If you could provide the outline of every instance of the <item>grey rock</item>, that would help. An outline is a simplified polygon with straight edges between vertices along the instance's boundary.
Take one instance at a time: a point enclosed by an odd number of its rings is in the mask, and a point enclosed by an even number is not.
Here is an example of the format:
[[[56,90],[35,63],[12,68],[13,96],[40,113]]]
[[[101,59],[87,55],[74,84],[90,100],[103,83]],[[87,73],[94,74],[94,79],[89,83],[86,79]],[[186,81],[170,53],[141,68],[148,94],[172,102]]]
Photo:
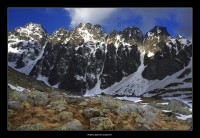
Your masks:
[[[10,118],[16,115],[15,111],[11,109],[8,109],[8,117]]]
[[[112,122],[109,118],[101,117],[97,117],[95,118],[91,118],[90,121],[90,130],[112,130],[114,128],[114,124]]]
[[[101,96],[100,99],[101,104],[102,108],[107,109],[113,110],[117,108],[122,105],[124,104],[119,100],[117,100],[110,96]]]
[[[64,111],[60,113],[61,119],[64,120],[69,120],[73,118],[73,113],[65,111]]]
[[[24,107],[20,102],[16,101],[11,101],[9,102],[8,103],[8,107],[9,109],[18,110],[25,108]]]
[[[21,126],[16,129],[18,131],[33,131],[38,130],[42,130],[46,127],[41,123],[35,123],[37,124],[33,124],[23,125]]]
[[[87,106],[89,104],[85,101],[82,102],[78,105],[83,106]]]
[[[83,130],[83,125],[79,122],[81,121],[75,119],[62,126],[57,129],[58,130]]]
[[[68,103],[64,100],[57,100],[55,101],[51,101],[49,105],[47,105],[48,107],[52,109],[60,112],[66,109],[66,104]]]
[[[101,113],[99,109],[91,108],[87,108],[83,110],[83,114],[86,118],[91,119],[89,118],[100,117],[101,115]]]
[[[192,126],[193,123],[193,119],[191,118],[189,118],[185,120],[186,123]]]
[[[39,106],[43,106],[47,105],[48,101],[48,95],[46,93],[37,91],[36,91],[31,92],[35,95],[34,98],[34,105]]]
[[[142,130],[146,130],[147,131],[152,129],[146,124],[142,124],[140,128]]]
[[[64,96],[64,97],[68,103],[79,103],[84,101],[84,99],[80,97],[76,97]]]
[[[157,109],[151,106],[145,105],[147,106],[141,106],[134,104],[127,104],[122,106],[118,107],[120,108],[117,108],[116,112],[120,115],[123,116],[127,116],[131,115],[131,113],[135,112],[140,114],[143,117],[148,120],[154,120],[156,116],[156,113],[157,115],[160,111]]]
[[[179,100],[171,100],[167,106],[166,105],[166,110],[170,110],[176,113],[178,113],[186,115],[192,114],[191,113],[189,110],[190,107],[186,104],[183,102]]]

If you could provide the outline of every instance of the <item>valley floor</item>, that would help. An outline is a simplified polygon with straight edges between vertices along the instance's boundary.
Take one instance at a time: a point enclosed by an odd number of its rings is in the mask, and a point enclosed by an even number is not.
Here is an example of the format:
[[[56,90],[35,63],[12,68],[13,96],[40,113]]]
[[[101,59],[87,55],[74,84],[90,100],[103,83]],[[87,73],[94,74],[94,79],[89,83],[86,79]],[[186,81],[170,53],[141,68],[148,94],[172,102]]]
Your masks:
[[[23,130],[27,131],[34,130],[47,130],[56,131],[65,130],[63,131],[80,130],[84,131],[91,130],[112,130],[116,131],[127,130],[131,131],[146,130],[152,131],[153,130],[192,130],[192,95],[191,91],[177,92],[163,92],[158,96],[153,98],[145,97],[117,97],[105,95],[99,95],[94,97],[72,96],[66,94],[62,91],[58,89],[53,89],[47,86],[42,82],[30,77],[17,72],[9,68],[8,73],[8,130],[13,131],[19,131]]]
[[[45,97],[39,99],[35,98],[32,104],[28,101],[20,102],[23,107],[16,107],[18,104],[12,105],[8,103],[9,108],[8,111],[8,129],[11,130],[192,130],[192,124],[191,113],[185,104],[184,109],[178,110],[181,107],[173,107],[175,106],[179,106],[179,104],[184,104],[176,101],[173,103],[168,102],[167,100],[148,98],[142,98],[143,102],[134,103],[130,101],[124,100],[120,100],[110,96],[87,97],[67,96],[58,92],[54,92],[50,94],[47,94],[48,99],[45,103]],[[11,98],[15,95],[18,99],[22,99],[23,92],[17,92],[21,95],[16,95],[16,93],[12,91]],[[190,118],[181,118],[181,114],[187,114],[184,116],[190,116]],[[32,92],[37,96],[41,92]],[[171,108],[166,106],[167,103],[172,105]],[[170,109],[175,111],[163,110],[165,109]],[[178,114],[174,112],[180,112]]]

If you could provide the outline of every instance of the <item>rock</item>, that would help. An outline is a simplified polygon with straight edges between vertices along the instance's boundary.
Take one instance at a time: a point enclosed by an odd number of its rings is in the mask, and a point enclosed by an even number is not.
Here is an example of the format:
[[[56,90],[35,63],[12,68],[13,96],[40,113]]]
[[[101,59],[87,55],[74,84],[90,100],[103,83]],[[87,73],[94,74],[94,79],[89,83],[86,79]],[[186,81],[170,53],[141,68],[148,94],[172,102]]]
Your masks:
[[[135,118],[135,122],[138,123],[142,124],[145,123],[145,119],[140,116],[139,116]]]
[[[85,101],[82,102],[78,105],[83,106],[87,106],[89,104]]]
[[[35,124],[23,125],[17,128],[16,130],[20,131],[29,130],[44,130],[45,128],[45,126],[44,125],[40,123],[37,123]]]
[[[68,103],[79,103],[83,101],[84,101],[84,99],[80,97],[76,97],[64,96],[64,97]]]
[[[21,92],[15,91],[9,94],[9,101],[16,101],[20,102],[29,103],[31,105],[33,105],[33,99],[34,99],[30,92],[29,92],[25,90]]]
[[[25,108],[24,107],[20,102],[16,101],[11,101],[9,102],[8,103],[8,107],[9,109],[18,110]]]
[[[8,109],[8,117],[10,118],[16,115],[15,111],[11,109]]]
[[[128,116],[133,112],[137,112],[137,106],[134,104],[126,104],[128,105],[124,105],[117,108],[116,111],[119,115],[124,116]]]
[[[146,124],[142,124],[140,128],[142,130],[151,130],[151,128]]]
[[[176,115],[172,112],[162,112],[162,114],[167,115],[169,117],[175,116]]]
[[[48,102],[48,98],[46,93],[44,92],[36,91],[32,91],[30,92],[25,90],[21,92],[16,91],[9,94],[9,101],[13,101],[12,100],[20,102],[26,106],[24,107],[28,107],[33,105],[38,106],[45,106]]]
[[[102,115],[103,116],[108,117],[109,113],[111,112],[110,109],[102,109],[101,113]]]
[[[91,118],[90,121],[90,130],[112,130],[114,128],[114,124],[112,122],[109,118],[101,117],[97,117],[95,118]]]
[[[61,119],[55,116],[53,116],[49,118],[49,122],[54,123],[61,121],[59,120]]]
[[[43,106],[47,105],[48,101],[48,95],[46,93],[37,91],[33,91],[32,93],[34,96],[34,105],[37,106]]]
[[[120,115],[126,117],[132,114],[133,114],[133,112],[139,113],[142,117],[148,120],[153,120],[155,119],[155,115],[160,111],[158,109],[154,108],[151,106],[145,105],[147,106],[141,106],[134,104],[128,104],[121,106],[118,108],[117,108],[116,112]]]
[[[75,119],[71,121],[57,129],[58,130],[83,130],[83,125],[79,122],[81,121]]]
[[[192,118],[189,118],[184,121],[187,123],[187,124],[192,126],[193,122]]]
[[[61,112],[60,115],[62,120],[71,120],[73,117],[73,113],[65,111]]]
[[[66,109],[66,104],[68,103],[64,100],[57,100],[55,101],[51,101],[49,105],[47,106],[50,107],[52,109],[60,112]]]
[[[87,108],[83,110],[83,114],[86,118],[91,119],[89,118],[100,117],[101,116],[101,112],[97,109],[93,108]]]
[[[102,96],[100,97],[101,103],[102,108],[104,108],[108,109],[113,110],[117,108],[122,105],[123,105],[121,101],[119,100],[112,99],[114,98],[110,96]]]
[[[176,113],[187,115],[191,114],[190,110],[189,109],[190,107],[186,104],[183,102],[179,100],[171,100],[167,106],[166,105],[166,110],[170,110]]]

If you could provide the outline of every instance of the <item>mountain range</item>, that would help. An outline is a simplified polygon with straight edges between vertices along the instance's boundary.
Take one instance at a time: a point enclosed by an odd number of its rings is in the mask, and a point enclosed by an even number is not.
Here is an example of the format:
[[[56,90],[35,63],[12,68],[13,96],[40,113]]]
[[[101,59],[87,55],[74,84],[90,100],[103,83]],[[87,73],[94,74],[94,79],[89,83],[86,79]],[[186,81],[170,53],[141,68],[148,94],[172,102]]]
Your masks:
[[[49,36],[45,28],[41,24],[29,23],[24,26],[16,28],[12,31],[8,33],[8,66],[22,73],[36,78],[36,79],[44,81],[47,85],[64,90],[68,93],[88,96],[101,94],[116,95],[121,95],[144,96],[149,97],[154,96],[158,89],[162,90],[171,89],[187,89],[192,87],[192,43],[187,39],[180,35],[177,35],[175,39],[168,33],[167,28],[160,26],[156,26],[146,33],[144,34],[139,28],[132,26],[127,28],[122,31],[118,31],[114,30],[108,34],[104,32],[100,25],[93,25],[89,23],[81,23],[73,29],[69,31],[62,27]]]

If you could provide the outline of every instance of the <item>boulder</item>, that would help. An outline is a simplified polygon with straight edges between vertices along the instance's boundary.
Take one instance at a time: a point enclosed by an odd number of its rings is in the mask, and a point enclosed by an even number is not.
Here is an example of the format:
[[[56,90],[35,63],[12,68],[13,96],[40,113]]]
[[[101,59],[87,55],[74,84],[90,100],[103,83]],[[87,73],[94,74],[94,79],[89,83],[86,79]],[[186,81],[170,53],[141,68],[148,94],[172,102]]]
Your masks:
[[[45,126],[41,123],[35,123],[37,124],[33,124],[23,125],[17,128],[16,130],[20,131],[24,131],[31,130],[29,131],[33,130],[31,131],[40,130],[44,130],[45,128]]]
[[[68,103],[64,100],[57,100],[55,101],[51,101],[49,105],[47,105],[48,107],[59,112],[60,112],[66,109],[66,104]]]
[[[37,106],[43,106],[47,105],[48,101],[48,95],[46,93],[37,91],[32,91],[34,92],[30,92],[34,95],[34,105]]]
[[[24,107],[20,102],[16,101],[9,101],[8,103],[8,107],[9,109],[18,110],[25,108]]]
[[[60,115],[62,120],[71,120],[73,117],[73,113],[65,111],[61,112]]]
[[[141,106],[134,104],[125,104],[127,105],[120,106],[120,107],[116,109],[116,112],[120,115],[126,117],[130,115],[134,112],[138,113],[139,114],[144,118],[148,120],[154,120],[156,116],[156,114],[160,112],[159,110],[151,106],[145,105],[147,106]]]
[[[83,130],[83,125],[79,122],[81,121],[75,119],[62,126],[57,129],[58,130]]]
[[[78,105],[83,106],[87,106],[89,104],[85,101],[82,102]]]
[[[10,109],[8,109],[8,117],[10,118],[16,115],[16,112],[14,110]]]
[[[122,105],[124,104],[119,100],[113,99],[113,97],[109,96],[101,96],[100,99],[102,108],[104,108],[108,109],[113,110],[117,108]]]
[[[101,115],[101,113],[99,109],[91,108],[87,108],[83,110],[83,114],[86,118],[91,119],[89,118],[100,117]]]
[[[190,107],[186,104],[183,102],[179,100],[171,100],[168,105],[167,105],[165,110],[170,110],[176,113],[187,115],[191,114],[190,110],[189,109]]]
[[[109,118],[101,117],[97,117],[95,118],[91,118],[90,121],[90,130],[112,130],[114,128],[114,124],[112,122]]]

